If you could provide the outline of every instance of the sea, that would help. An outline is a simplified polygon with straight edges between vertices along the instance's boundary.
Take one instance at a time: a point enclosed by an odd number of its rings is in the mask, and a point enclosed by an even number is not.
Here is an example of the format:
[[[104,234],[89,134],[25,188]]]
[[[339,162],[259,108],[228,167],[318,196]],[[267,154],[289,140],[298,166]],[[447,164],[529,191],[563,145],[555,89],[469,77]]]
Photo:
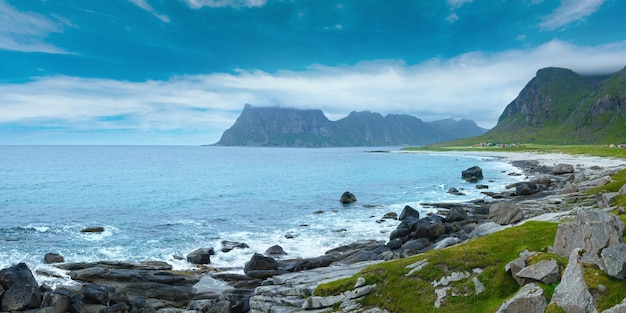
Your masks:
[[[398,147],[352,148],[278,148],[191,146],[0,146],[0,269],[23,262],[36,272],[38,281],[54,285],[58,279],[47,275],[57,270],[44,262],[44,255],[49,252],[62,254],[66,262],[88,262],[106,260],[131,262],[166,261],[177,269],[191,269],[195,266],[185,261],[186,255],[196,249],[213,247],[217,253],[211,259],[211,266],[239,271],[255,252],[263,253],[270,246],[279,245],[288,253],[287,258],[320,256],[330,249],[364,239],[387,240],[399,221],[380,219],[388,212],[400,213],[407,204],[426,215],[437,211],[421,205],[430,202],[460,202],[484,197],[475,185],[461,180],[461,171],[475,165],[482,167],[485,178],[480,182],[496,192],[504,190],[504,186],[521,178],[507,174],[521,171],[497,157],[459,155],[452,153],[405,152]],[[222,253],[222,241],[242,242],[250,247]],[[359,201],[350,205],[342,205],[338,200],[344,191],[351,191]],[[89,227],[104,227],[104,232],[84,233],[80,231]],[[467,195],[457,197],[446,192],[453,186]]]

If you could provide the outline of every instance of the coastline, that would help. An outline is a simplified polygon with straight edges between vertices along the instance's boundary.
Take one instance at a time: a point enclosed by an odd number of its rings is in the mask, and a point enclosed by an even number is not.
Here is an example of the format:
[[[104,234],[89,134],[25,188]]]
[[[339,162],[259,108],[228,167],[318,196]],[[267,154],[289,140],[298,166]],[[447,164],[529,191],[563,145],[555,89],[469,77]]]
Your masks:
[[[257,275],[229,273],[218,269],[200,265],[197,270],[177,272],[171,270],[171,266],[159,263],[139,264],[129,264],[121,262],[97,262],[89,264],[67,264],[58,266],[68,271],[68,276],[77,284],[88,283],[115,287],[129,294],[135,295],[138,291],[120,282],[119,271],[132,271],[142,278],[124,276],[128,281],[146,279],[145,284],[165,290],[159,295],[153,298],[160,300],[148,302],[154,309],[179,308],[197,298],[209,301],[214,304],[221,302],[239,303],[241,312],[246,312],[246,304],[253,295],[258,287],[264,285],[268,278],[273,285],[294,273],[301,275],[308,271],[336,271],[341,268],[354,270],[346,272],[342,277],[372,263],[382,261],[373,259],[371,251],[381,248],[380,242],[365,241],[338,248],[332,252],[318,258],[281,260],[282,266],[289,265],[291,270],[270,272]],[[579,209],[564,210],[556,209],[569,199],[573,199],[596,206],[597,200],[595,196],[585,200],[580,191],[563,193],[572,183],[592,185],[601,183],[615,171],[626,168],[626,161],[621,159],[553,154],[506,152],[493,152],[445,152],[441,154],[489,158],[494,158],[516,165],[524,174],[526,182],[552,175],[551,179],[560,181],[539,194],[523,197],[509,197],[512,201],[517,203],[524,214],[523,222],[530,220],[544,220],[557,221],[564,218],[572,218],[565,212]],[[574,173],[559,174],[555,175],[547,171],[560,164],[572,164]],[[174,285],[184,289],[180,298],[167,296],[165,291],[171,292]],[[168,282],[158,279],[154,281],[154,275],[166,272],[174,278]],[[322,282],[318,278],[306,283],[308,289]],[[439,213],[448,215],[450,210],[443,206]],[[449,242],[444,246],[437,246],[438,249],[451,245],[455,245],[460,242]],[[314,276],[330,278],[318,272],[312,272]],[[468,201],[474,205],[481,201],[485,202],[481,200]],[[438,154],[441,152],[408,152]],[[331,275],[334,280],[340,276]],[[388,259],[398,259],[392,255]],[[486,201],[487,206],[492,201]],[[52,275],[56,273],[42,273]]]

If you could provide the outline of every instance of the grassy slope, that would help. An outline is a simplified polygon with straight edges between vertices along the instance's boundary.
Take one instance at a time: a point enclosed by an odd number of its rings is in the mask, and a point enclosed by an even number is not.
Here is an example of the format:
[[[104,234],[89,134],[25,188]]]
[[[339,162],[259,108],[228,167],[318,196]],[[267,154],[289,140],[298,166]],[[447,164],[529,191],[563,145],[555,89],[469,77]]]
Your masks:
[[[519,253],[525,249],[545,252],[547,247],[553,243],[557,228],[557,223],[541,222],[528,222],[522,225],[511,228],[446,249],[428,252],[413,257],[375,265],[350,278],[319,286],[314,294],[325,296],[339,293],[352,288],[358,277],[364,277],[368,284],[377,283],[378,287],[375,293],[366,297],[362,302],[366,307],[380,307],[392,312],[495,312],[500,305],[518,291],[519,287],[510,275],[504,272],[504,266],[517,257]],[[621,302],[626,296],[626,282],[612,278],[593,266],[587,265],[585,269],[585,278],[588,286],[598,298],[597,305],[599,310],[607,309]],[[438,310],[433,306],[436,296],[431,282],[439,279],[454,271],[471,271],[475,268],[481,268],[484,272],[471,275],[478,278],[485,286],[487,291],[479,295],[473,295],[474,287],[470,278],[451,284],[457,296],[449,296],[447,304]],[[626,158],[626,150],[599,146],[550,146],[526,145],[526,146],[503,150],[502,148],[472,148],[471,150],[490,151],[515,151],[552,152]],[[626,183],[626,169],[613,175],[614,182],[590,191],[590,193],[615,192]],[[563,271],[568,259],[544,253],[528,260],[532,264],[547,258],[556,258]],[[420,271],[407,278],[406,274],[410,271],[406,266],[421,260],[428,260],[429,264]],[[548,285],[541,284],[549,301],[557,284]],[[458,147],[441,147],[435,149],[431,147],[427,150],[446,151],[459,150]],[[617,197],[617,205],[626,206],[626,195]],[[626,223],[626,215],[618,215]],[[552,307],[551,311],[558,312],[558,308]]]

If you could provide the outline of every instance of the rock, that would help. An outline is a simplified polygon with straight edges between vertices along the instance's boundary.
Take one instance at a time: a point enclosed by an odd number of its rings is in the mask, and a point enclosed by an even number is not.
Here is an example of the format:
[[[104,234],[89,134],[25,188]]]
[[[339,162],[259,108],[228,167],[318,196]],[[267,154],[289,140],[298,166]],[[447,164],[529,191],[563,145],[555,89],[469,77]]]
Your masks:
[[[516,186],[516,189],[515,194],[518,196],[526,195],[530,195],[534,193],[535,191],[532,187],[525,183],[521,183]]]
[[[411,236],[415,238],[427,238],[431,240],[434,240],[445,233],[445,228],[443,224],[442,219],[436,216],[428,216],[417,221],[412,228]]]
[[[251,258],[251,260],[246,263],[244,267],[244,273],[252,277],[257,278],[264,279],[278,274],[279,263],[271,257],[265,256],[256,252]]]
[[[527,284],[510,299],[504,302],[500,308],[495,312],[500,313],[541,313],[545,312],[547,305],[543,291],[537,284],[531,283],[533,284]]]
[[[215,252],[213,248],[202,248],[193,251],[187,255],[187,258],[186,258],[189,263],[198,264],[210,264],[210,257],[211,255],[215,255]]]
[[[487,185],[481,184],[477,184],[476,187],[476,189],[489,189],[489,186]]]
[[[446,222],[454,222],[463,221],[468,219],[468,215],[462,207],[452,207],[449,212],[445,219]]]
[[[104,227],[89,227],[84,229],[83,229],[79,232],[84,233],[89,233],[104,232]]]
[[[601,257],[604,264],[606,273],[611,276],[618,279],[624,279],[626,276],[626,244],[621,244],[605,248],[601,252]]]
[[[599,202],[599,206],[602,208],[608,208],[614,205],[615,205],[616,200],[615,199],[618,194],[617,192],[606,192],[601,195],[601,199]]]
[[[30,309],[34,309],[39,307],[42,301],[42,294],[38,284],[28,266],[24,263],[19,263],[19,264],[0,270],[0,286],[6,289],[2,295],[1,308],[3,312],[18,311],[24,311]]]
[[[406,205],[403,209],[401,213],[397,219],[402,221],[408,218],[411,219],[419,219],[420,216],[418,211],[414,209],[408,205]]]
[[[481,168],[477,166],[472,166],[474,167],[471,167],[466,170],[462,171],[462,176],[461,174],[462,179],[463,179],[469,182],[476,182],[481,179],[483,179],[483,175],[482,170]]]
[[[448,189],[447,193],[454,195],[460,196],[465,195],[465,194],[461,192],[457,189],[453,187],[452,187]]]
[[[225,253],[229,252],[236,248],[241,249],[245,249],[250,247],[245,243],[230,241],[225,240],[221,242],[222,246],[222,247],[221,251]]]
[[[397,220],[398,218],[398,217],[397,213],[393,212],[388,212],[381,218],[384,220]]]
[[[479,225],[473,230],[471,232],[469,236],[471,238],[476,238],[484,236],[501,230],[505,228],[501,225],[497,223],[492,222],[488,222]]]
[[[56,263],[60,263],[64,262],[64,258],[60,254],[54,253],[46,253],[44,257],[45,262],[48,264]]]
[[[586,285],[583,274],[583,269],[579,262],[579,258],[582,253],[581,249],[576,248],[571,251],[568,264],[565,270],[560,284],[556,287],[550,304],[555,303],[567,312],[586,312],[593,313],[597,312],[595,305],[595,300],[589,291]]]
[[[607,247],[621,244],[624,228],[624,224],[617,217],[609,215],[599,210],[586,210],[578,213],[573,222],[559,224],[553,247],[549,248],[549,252],[555,253],[567,258],[575,248],[580,248],[594,255],[599,255],[601,250]]]
[[[535,264],[523,268],[515,275],[522,279],[531,279],[538,282],[542,282],[546,284],[551,284],[560,281],[560,272],[559,267],[556,260],[543,260]]]
[[[356,202],[357,200],[356,196],[352,193],[348,191],[347,191],[343,193],[340,198],[340,202],[343,204],[350,204]]]
[[[556,164],[552,169],[552,174],[558,175],[563,174],[574,173],[574,166],[570,164]]]
[[[494,203],[489,207],[489,219],[496,223],[502,225],[506,225],[514,223],[523,220],[523,213],[516,204],[512,201],[503,201]]]
[[[505,272],[507,272],[511,274],[511,275],[516,281],[520,286],[524,286],[527,282],[525,278],[522,278],[517,275],[522,269],[526,267],[526,262],[525,264],[526,257],[521,256],[517,258],[505,265]]]
[[[69,308],[69,299],[67,296],[49,291],[44,293],[40,308],[54,308],[52,313],[57,312],[67,312]]]
[[[409,255],[413,255],[418,253],[430,245],[430,241],[428,239],[424,238],[420,238],[418,239],[409,240],[403,244],[402,245],[400,249]]]
[[[485,286],[483,285],[477,277],[473,277],[472,280],[473,283],[475,288],[475,295],[478,295],[482,293],[486,290]]]
[[[280,246],[279,245],[275,245],[270,247],[265,251],[265,254],[270,255],[287,255],[287,254],[284,249]]]
[[[625,313],[626,311],[626,298],[620,303],[613,307],[603,311],[602,313]]]

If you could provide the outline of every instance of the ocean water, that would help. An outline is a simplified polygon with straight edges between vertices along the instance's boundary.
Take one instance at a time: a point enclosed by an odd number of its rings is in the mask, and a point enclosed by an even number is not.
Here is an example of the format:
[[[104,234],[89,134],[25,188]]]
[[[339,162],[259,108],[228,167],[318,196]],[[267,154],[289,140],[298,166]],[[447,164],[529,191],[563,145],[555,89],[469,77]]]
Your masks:
[[[400,213],[404,205],[410,205],[424,213],[435,211],[420,207],[423,202],[468,200],[483,197],[474,185],[461,180],[461,171],[475,165],[480,166],[491,191],[503,191],[503,186],[518,179],[506,174],[519,170],[496,158],[459,156],[451,154],[407,153],[388,147],[389,153],[371,153],[381,148],[339,148],[317,149],[169,146],[0,146],[0,269],[23,261],[34,269],[51,269],[42,260],[47,252],[61,253],[67,262],[110,260],[129,261],[162,260],[180,269],[194,267],[185,261],[176,259],[198,248],[214,247],[217,253],[212,259],[213,266],[241,268],[254,252],[261,252],[278,243],[290,254],[286,257],[311,257],[321,255],[329,249],[361,239],[386,240],[398,221],[377,222],[386,212]],[[221,253],[221,240],[244,242],[251,248]],[[344,191],[353,192],[359,201],[345,207],[337,200]],[[445,193],[450,187],[463,188],[466,196],[455,196]],[[103,233],[81,233],[82,228],[104,226]]]

